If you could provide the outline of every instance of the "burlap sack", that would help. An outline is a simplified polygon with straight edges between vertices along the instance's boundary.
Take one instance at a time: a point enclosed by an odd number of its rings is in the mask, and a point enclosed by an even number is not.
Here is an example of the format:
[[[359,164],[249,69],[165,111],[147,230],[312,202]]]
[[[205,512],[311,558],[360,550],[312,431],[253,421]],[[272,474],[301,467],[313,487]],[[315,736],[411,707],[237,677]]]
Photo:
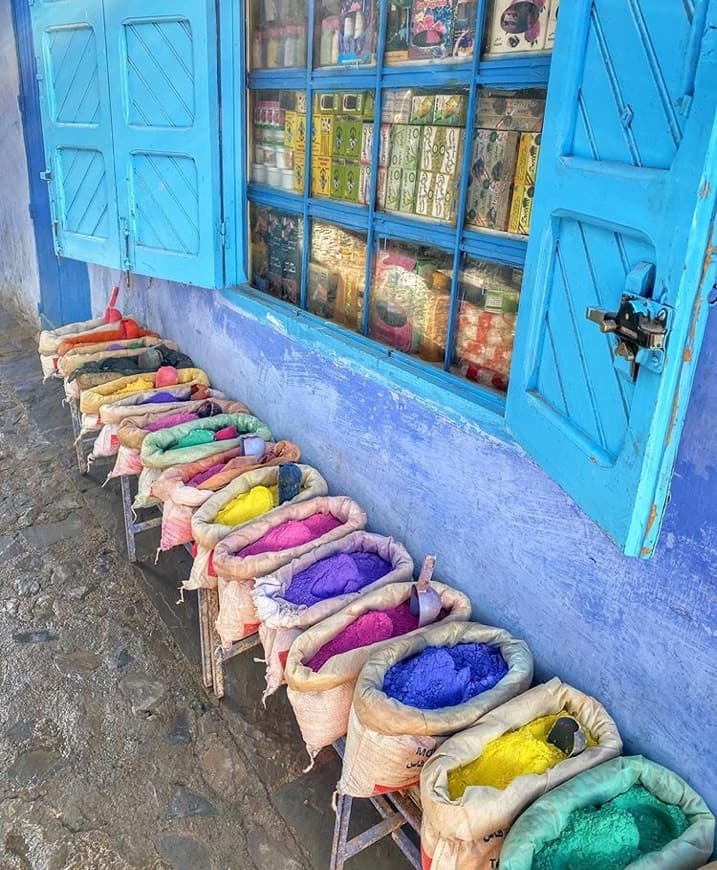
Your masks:
[[[274,693],[284,681],[284,668],[289,649],[294,641],[303,631],[342,609],[359,595],[366,594],[389,584],[411,580],[413,573],[413,561],[404,546],[390,538],[361,530],[350,534],[338,540],[315,549],[257,582],[252,593],[260,625],[259,633],[265,653],[266,667],[266,688],[262,700]],[[336,555],[356,552],[375,553],[391,565],[391,569],[387,574],[356,592],[337,595],[308,606],[289,602],[283,597],[295,575],[309,568],[315,563]]]
[[[424,870],[461,870],[465,868],[488,870],[497,866],[506,834],[521,812],[541,795],[577,774],[618,755],[622,749],[622,742],[615,723],[599,701],[554,678],[543,685],[539,685],[488,713],[473,727],[446,741],[426,765],[421,776],[421,797],[423,812],[421,843]],[[573,758],[567,758],[543,774],[518,777],[503,790],[482,786],[469,787],[457,801],[450,801],[447,783],[448,771],[476,759],[491,741],[540,717],[557,713],[564,709],[578,718],[597,743]]]
[[[57,328],[53,330],[44,330],[40,332],[38,343],[38,351],[40,355],[47,356],[57,353],[57,349],[62,341],[69,336],[94,331],[98,331],[106,326],[104,316],[101,316],[87,320],[68,324]]]
[[[118,427],[117,434],[119,443],[139,450],[145,438],[149,432],[145,426],[176,414],[192,413],[206,402],[210,401],[221,409],[223,415],[250,415],[249,408],[243,403],[238,401],[226,399],[197,400],[180,403],[168,411],[154,409],[152,405],[138,406],[135,414],[124,417]]]
[[[500,858],[500,870],[530,870],[535,855],[542,847],[560,836],[572,811],[589,806],[598,806],[624,792],[639,783],[660,800],[680,807],[691,823],[684,833],[661,850],[649,853],[628,866],[637,870],[694,870],[711,857],[714,842],[715,818],[702,798],[683,780],[673,772],[641,756],[633,756],[613,759],[580,774],[541,797],[518,818],[506,838]],[[707,867],[716,868],[717,863],[713,862]]]
[[[64,377],[68,377],[78,368],[88,362],[94,362],[109,358],[121,358],[135,356],[144,349],[162,344],[172,350],[178,350],[178,346],[175,342],[157,337],[147,336],[142,338],[103,342],[79,346],[70,350],[57,360],[57,371]]]
[[[350,716],[341,778],[336,788],[341,792],[358,798],[407,788],[417,783],[423,766],[447,737],[473,725],[489,711],[526,690],[533,677],[533,658],[526,644],[502,629],[471,622],[454,625],[439,624],[425,630],[414,638],[399,639],[367,661],[358,679]],[[417,709],[390,698],[383,691],[384,675],[395,663],[420,653],[428,646],[451,647],[461,643],[486,643],[499,649],[508,666],[508,672],[493,688],[483,692],[464,704],[432,710]]]
[[[273,437],[270,429],[260,419],[248,414],[224,414],[213,417],[200,419],[148,434],[142,442],[140,453],[144,467],[163,469],[172,466],[195,461],[204,457],[218,454],[241,444],[244,435],[255,435],[266,441],[272,441]],[[187,435],[198,430],[216,432],[225,427],[235,427],[238,433],[236,438],[184,447],[177,447],[178,442]]]
[[[208,387],[201,381],[191,381],[184,384],[157,388],[130,394],[114,402],[101,406],[101,419],[103,423],[107,422],[120,423],[128,416],[134,416],[142,410],[142,406],[146,406],[159,412],[170,413],[177,408],[185,408],[192,405],[194,401],[201,403],[205,399],[192,399],[192,389],[201,385],[204,389],[207,398],[214,399],[226,398],[223,392]],[[152,402],[151,399],[160,393],[174,397],[170,401],[159,403]]]
[[[140,456],[138,451],[127,448],[120,445],[113,469],[109,472],[107,480],[126,475],[131,476],[140,475],[143,469]]]
[[[241,448],[200,461],[205,467],[197,469],[197,463],[172,467],[165,470],[152,487],[152,494],[163,502],[160,548],[163,551],[193,541],[191,522],[194,511],[208,500],[212,494],[248,472],[256,469],[267,468],[291,462],[298,462],[300,458],[300,449],[290,441],[280,441],[276,443],[266,442],[266,453],[258,460],[254,457],[241,455]],[[188,482],[202,472],[221,464],[222,468],[198,486],[189,486]]]
[[[238,529],[243,529],[260,520],[256,519],[239,526],[230,526],[215,522],[217,514],[236,497],[251,490],[255,486],[271,487],[277,484],[278,476],[278,466],[259,468],[245,473],[217,492],[211,493],[207,501],[196,510],[192,517],[191,524],[192,537],[196,545],[196,554],[189,580],[184,583],[182,589],[189,590],[204,588],[217,588],[217,575],[209,570],[210,562],[214,562],[212,552],[219,542]],[[298,495],[280,509],[325,495],[328,491],[328,486],[325,480],[316,469],[307,465],[298,465],[302,473],[301,489]],[[232,634],[231,620],[226,627],[227,633]],[[228,607],[230,600],[224,596]],[[220,620],[221,618],[221,595],[220,597]]]
[[[328,642],[362,615],[373,610],[386,610],[409,600],[412,583],[404,582],[384,586],[372,592],[359,596],[337,613],[308,629],[293,642],[288,654],[285,670],[285,678],[288,685],[287,694],[295,714],[309,754],[312,760],[319,751],[347,733],[349,715],[357,679],[362,668],[369,658],[396,643],[409,643],[411,638],[417,638],[430,629],[418,629],[395,640],[383,641],[333,656],[316,673],[305,664]],[[432,585],[440,595],[447,614],[441,623],[444,631],[449,629],[448,623],[465,623],[471,616],[471,603],[467,596],[452,587],[436,582]]]
[[[126,397],[125,390],[130,389],[134,383],[148,381],[155,384],[156,372],[117,378],[105,384],[83,391],[80,396],[80,410],[83,414],[92,415],[99,414],[102,407]],[[202,383],[208,387],[209,380],[206,374],[202,370],[194,368],[176,370],[179,384],[188,384],[193,382]],[[137,392],[148,393],[149,389],[138,389],[131,392]]]

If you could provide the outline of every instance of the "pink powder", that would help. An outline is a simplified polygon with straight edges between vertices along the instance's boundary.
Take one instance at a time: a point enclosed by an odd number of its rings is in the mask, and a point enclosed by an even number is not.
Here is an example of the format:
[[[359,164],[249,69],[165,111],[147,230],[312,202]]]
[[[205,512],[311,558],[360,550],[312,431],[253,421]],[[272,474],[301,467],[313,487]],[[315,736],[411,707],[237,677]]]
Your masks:
[[[271,529],[256,541],[239,551],[236,555],[243,557],[269,552],[275,552],[290,549],[305,544],[322,536],[341,525],[342,521],[330,514],[316,513],[303,520],[289,520]]]
[[[205,471],[196,475],[187,482],[187,486],[193,487],[197,487],[206,480],[221,471],[225,468],[226,463],[217,463]]]
[[[403,635],[418,628],[418,619],[411,614],[408,601],[394,607],[379,611],[369,611],[362,615],[320,648],[306,664],[312,671],[317,671],[332,657],[346,652]]]
[[[144,427],[146,431],[152,432],[190,422],[198,419],[196,414],[188,412],[178,412],[160,418],[153,422],[149,423]]]

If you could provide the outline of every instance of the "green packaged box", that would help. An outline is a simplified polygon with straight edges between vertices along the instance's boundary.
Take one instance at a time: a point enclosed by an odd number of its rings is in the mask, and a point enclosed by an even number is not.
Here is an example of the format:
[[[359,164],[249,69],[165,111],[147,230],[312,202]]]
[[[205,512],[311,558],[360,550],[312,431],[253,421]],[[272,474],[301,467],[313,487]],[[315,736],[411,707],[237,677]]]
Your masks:
[[[432,209],[431,216],[435,219],[441,221],[455,221],[456,193],[456,186],[454,177],[440,173],[435,173],[433,181],[433,190]]]
[[[363,163],[370,163],[372,159],[374,132],[374,124],[371,122],[364,122],[362,126],[362,131],[360,155],[360,161]]]
[[[359,195],[358,202],[362,205],[368,205],[370,197],[371,172],[371,168],[370,164],[362,164],[360,166],[359,189]]]
[[[336,114],[340,109],[340,94],[336,93],[315,93],[313,99],[313,104],[312,109],[314,113],[327,114]]]
[[[387,183],[388,177],[388,170],[386,167],[380,166],[377,171],[376,205],[376,207],[381,209],[385,208],[386,204]]]
[[[391,128],[390,135],[390,143],[389,166],[404,169],[418,169],[421,143],[422,127],[416,126],[394,124]]]
[[[390,149],[390,135],[391,127],[387,124],[381,124],[379,130],[379,135],[380,139],[379,144],[379,166],[385,167],[388,166]]]
[[[458,175],[462,153],[462,147],[464,132],[462,128],[452,127],[428,126],[423,128],[419,166],[422,171],[437,172],[449,175]]]
[[[375,105],[375,96],[373,91],[366,91],[363,106],[362,116],[364,120],[374,121]]]
[[[415,169],[402,170],[401,189],[399,207],[399,211],[411,214],[415,213],[415,208],[417,189],[418,171]]]
[[[520,135],[514,132],[480,129],[476,131],[471,159],[466,214],[466,222],[475,226],[505,231],[508,227],[511,192],[516,165]]]
[[[348,119],[340,122],[343,133],[344,145],[343,156],[350,160],[359,160],[361,155],[363,131],[364,123],[359,119]]]
[[[466,120],[467,98],[466,94],[437,94],[435,97],[432,123],[441,126],[454,126],[459,127],[464,125]]]
[[[339,107],[336,111],[341,115],[353,117],[362,117],[367,92],[363,91],[357,92],[342,92],[338,94],[339,100]]]
[[[435,96],[431,94],[427,95],[413,95],[411,102],[410,123],[420,125],[431,124],[433,120],[435,101]]]
[[[344,163],[339,159],[335,159],[331,161],[330,184],[330,192],[329,194],[332,199],[342,200],[344,197],[343,193],[344,183]]]
[[[386,90],[384,93],[382,106],[381,119],[382,123],[395,124],[408,124],[410,120],[411,106],[413,94],[412,89],[403,89],[399,90]]]
[[[361,174],[361,168],[359,163],[354,161],[346,161],[342,169],[342,199],[348,202],[358,203],[359,201]]]
[[[541,132],[545,110],[545,91],[535,90],[517,91],[480,90],[476,124],[478,128],[516,131],[523,132]]]
[[[337,158],[345,156],[345,139],[346,135],[345,126],[346,122],[336,118],[333,123],[332,148],[331,156]]]
[[[433,212],[433,200],[435,188],[435,173],[429,171],[421,170],[418,172],[417,189],[415,207],[415,214],[427,217],[431,217]]]
[[[402,177],[402,168],[393,166],[388,169],[386,187],[385,207],[387,210],[398,211],[400,206]]]

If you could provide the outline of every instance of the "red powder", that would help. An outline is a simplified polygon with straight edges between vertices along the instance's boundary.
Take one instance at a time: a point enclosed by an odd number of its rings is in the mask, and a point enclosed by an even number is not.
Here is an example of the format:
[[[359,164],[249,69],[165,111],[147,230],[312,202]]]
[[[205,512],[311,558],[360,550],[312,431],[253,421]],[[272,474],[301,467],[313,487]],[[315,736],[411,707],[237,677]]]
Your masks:
[[[317,671],[332,657],[348,651],[400,636],[418,628],[418,619],[411,614],[409,603],[405,602],[392,608],[378,611],[369,611],[362,615],[320,648],[317,653],[305,664],[314,671]]]

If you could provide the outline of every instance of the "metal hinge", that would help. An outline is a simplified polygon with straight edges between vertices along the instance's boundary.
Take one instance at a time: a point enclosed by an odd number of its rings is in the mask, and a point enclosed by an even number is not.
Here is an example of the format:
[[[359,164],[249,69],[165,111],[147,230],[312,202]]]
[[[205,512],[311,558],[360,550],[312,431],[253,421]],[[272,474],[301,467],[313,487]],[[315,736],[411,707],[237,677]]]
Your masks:
[[[47,169],[39,173],[40,179],[49,182],[52,180],[53,176],[52,170]]]
[[[219,225],[220,242],[222,248],[228,248],[228,242],[227,231],[228,233],[227,221],[222,220]]]
[[[651,290],[654,284],[654,264],[644,262],[638,264],[626,278],[626,292],[622,295],[618,311],[613,313],[596,308],[588,308],[586,312],[587,319],[597,324],[602,332],[613,334],[617,341],[614,351],[616,368],[628,374],[632,381],[636,380],[639,366],[643,365],[655,373],[662,373],[665,361],[665,350],[673,313],[670,307],[641,294]]]

